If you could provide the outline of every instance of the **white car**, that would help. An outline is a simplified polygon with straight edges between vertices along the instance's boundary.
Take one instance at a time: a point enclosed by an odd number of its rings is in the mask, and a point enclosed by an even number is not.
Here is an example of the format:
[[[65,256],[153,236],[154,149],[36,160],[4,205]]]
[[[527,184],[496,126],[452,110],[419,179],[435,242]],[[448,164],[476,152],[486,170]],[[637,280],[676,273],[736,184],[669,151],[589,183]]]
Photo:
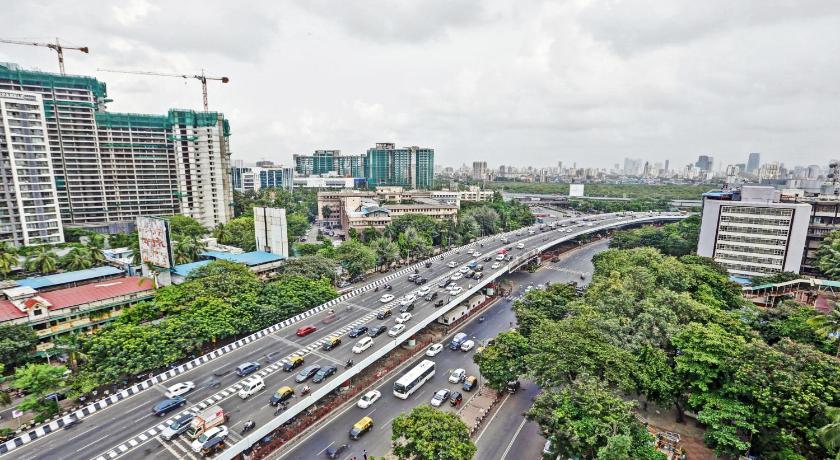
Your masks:
[[[491,269],[496,269],[500,267],[500,262],[495,262],[491,265]]]
[[[386,303],[390,302],[394,300],[394,296],[390,294],[385,294],[380,298],[380,302],[385,303]]]
[[[372,346],[374,342],[372,338],[368,336],[365,336],[356,343],[352,349],[352,352],[356,354],[360,354]]]
[[[401,306],[404,306],[412,304],[416,299],[416,296],[412,294],[409,294],[405,296],[399,302]]]
[[[418,296],[423,296],[428,293],[430,292],[431,288],[428,286],[423,286],[417,291]]]
[[[433,407],[438,407],[446,401],[447,401],[451,393],[451,391],[447,389],[442,389],[437,391],[433,397],[430,402]]]
[[[474,257],[478,257],[482,255],[482,253],[478,251],[475,251],[473,254]]]
[[[470,270],[467,266],[464,266],[459,269],[459,271],[462,275]]]
[[[195,387],[195,383],[191,381],[187,381],[178,383],[169,387],[164,395],[168,398],[172,398],[183,395],[192,391]]]
[[[516,247],[519,249],[523,249],[524,248],[524,244],[522,243],[518,243]]]
[[[460,273],[456,273],[452,275],[450,279],[453,281],[456,281],[462,278],[464,274]]]
[[[426,356],[433,357],[440,353],[443,349],[443,345],[439,343],[435,343],[430,346],[425,353]]]
[[[396,324],[401,325],[405,324],[406,323],[411,320],[412,316],[410,313],[406,312],[405,313],[401,313],[395,320]]]
[[[456,287],[450,290],[450,295],[454,296],[460,294],[463,290],[463,288],[459,286],[456,286]]]
[[[365,409],[369,407],[374,403],[381,397],[381,393],[376,390],[371,390],[362,396],[358,402],[356,403],[359,408]]]
[[[448,262],[447,266],[451,268],[455,268],[456,266],[456,265],[455,261],[452,261]]]
[[[210,441],[215,438],[220,437],[225,438],[228,434],[228,428],[223,425],[214,427],[206,431],[195,440],[192,443],[191,447],[193,452],[197,453],[201,452],[202,448]]]
[[[403,324],[398,324],[394,326],[388,331],[388,335],[391,337],[395,337],[402,333],[406,328],[407,327]]]
[[[531,235],[535,234],[535,231],[533,229],[529,229],[528,232],[529,235]]]
[[[503,254],[498,254],[495,258],[496,261],[503,261],[505,259],[505,255]]]
[[[448,379],[449,383],[456,383],[454,384],[461,383],[465,379],[466,375],[466,371],[462,368],[458,368],[450,372]]]
[[[568,229],[566,229],[566,233],[572,233],[572,229],[570,228]]]
[[[466,352],[467,352],[473,349],[476,343],[472,340],[468,340],[464,342],[463,342],[460,347],[461,351]]]

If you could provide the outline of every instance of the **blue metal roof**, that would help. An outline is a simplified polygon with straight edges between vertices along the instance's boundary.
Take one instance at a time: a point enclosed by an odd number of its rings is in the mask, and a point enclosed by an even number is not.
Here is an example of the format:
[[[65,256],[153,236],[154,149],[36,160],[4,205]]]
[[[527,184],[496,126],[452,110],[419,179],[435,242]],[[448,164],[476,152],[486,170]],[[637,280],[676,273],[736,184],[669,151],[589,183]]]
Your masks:
[[[195,269],[207,264],[211,262],[210,260],[204,260],[200,261],[177,265],[173,267],[172,272],[180,276],[186,277],[189,273]]]
[[[15,281],[20,286],[27,286],[37,290],[43,288],[67,284],[94,279],[102,277],[124,274],[124,270],[111,266],[104,266],[94,268],[50,275],[27,278]]]
[[[201,256],[213,259],[221,259],[244,264],[250,266],[255,266],[279,261],[284,259],[283,257],[264,251],[255,251],[238,254],[224,252],[208,251],[201,254]]]

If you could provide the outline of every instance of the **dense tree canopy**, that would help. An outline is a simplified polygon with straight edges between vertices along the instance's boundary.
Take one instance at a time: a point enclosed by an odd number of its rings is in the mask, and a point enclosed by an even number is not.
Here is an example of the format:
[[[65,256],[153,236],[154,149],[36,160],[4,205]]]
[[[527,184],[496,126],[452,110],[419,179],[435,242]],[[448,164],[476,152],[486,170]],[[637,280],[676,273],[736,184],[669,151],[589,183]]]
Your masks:
[[[419,405],[406,414],[399,415],[392,421],[392,435],[393,451],[397,458],[403,460],[415,459],[420,460],[460,460],[473,458],[476,448],[469,435],[469,430],[457,415],[439,410],[427,405]]]
[[[665,225],[661,227],[649,226],[615,232],[611,240],[611,246],[620,249],[627,249],[639,247],[653,247],[658,249],[666,255],[681,256],[691,254],[696,252],[700,228],[700,216],[691,216],[681,221]]]

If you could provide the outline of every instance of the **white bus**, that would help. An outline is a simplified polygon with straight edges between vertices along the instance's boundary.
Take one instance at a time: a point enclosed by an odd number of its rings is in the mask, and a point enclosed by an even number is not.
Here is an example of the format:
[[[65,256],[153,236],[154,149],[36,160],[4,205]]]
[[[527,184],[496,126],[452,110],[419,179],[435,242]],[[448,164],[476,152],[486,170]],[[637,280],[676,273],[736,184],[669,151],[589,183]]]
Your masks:
[[[435,374],[435,362],[428,360],[423,360],[416,366],[397,380],[394,384],[393,391],[395,396],[402,399],[406,399],[415,391],[427,381]]]

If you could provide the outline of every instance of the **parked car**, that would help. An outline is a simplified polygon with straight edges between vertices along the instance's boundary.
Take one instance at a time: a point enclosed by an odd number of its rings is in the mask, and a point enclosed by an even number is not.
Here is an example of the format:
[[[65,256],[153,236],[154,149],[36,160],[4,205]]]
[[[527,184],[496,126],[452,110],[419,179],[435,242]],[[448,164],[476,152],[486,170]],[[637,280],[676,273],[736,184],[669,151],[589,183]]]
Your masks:
[[[450,405],[455,406],[459,405],[462,401],[463,397],[461,393],[457,391],[452,391],[449,397],[449,399]]]
[[[376,326],[372,327],[368,333],[369,337],[374,338],[383,333],[387,331],[387,327],[384,325],[378,325],[380,326]]]
[[[244,377],[250,374],[259,370],[261,366],[258,362],[247,362],[242,364],[241,364],[236,368],[235,373],[240,377]]]
[[[472,376],[468,376],[464,379],[462,387],[463,391],[472,391],[477,385],[477,379],[476,377],[471,375]]]
[[[439,343],[435,343],[430,346],[425,353],[426,356],[433,357],[440,353],[443,349],[443,345]]]
[[[172,398],[186,394],[193,390],[195,387],[195,383],[191,381],[187,381],[178,383],[169,387],[164,395],[168,398]]]
[[[363,325],[360,325],[353,328],[348,335],[349,337],[354,338],[358,337],[368,332],[368,327]]]
[[[317,373],[321,369],[320,365],[315,364],[307,367],[302,370],[296,375],[295,380],[298,383],[303,383]]]
[[[457,384],[463,382],[466,376],[466,372],[464,368],[459,368],[451,371],[448,378],[448,382]]]
[[[445,401],[450,397],[451,391],[447,389],[439,389],[433,396],[430,402],[433,407],[438,407]]]
[[[186,404],[186,400],[181,397],[175,397],[173,398],[167,398],[159,402],[153,406],[153,411],[154,415],[158,416],[162,416]]]
[[[324,381],[331,376],[337,372],[337,367],[334,365],[328,365],[323,367],[316,373],[312,379],[312,383],[320,383]]]
[[[381,393],[377,390],[371,390],[364,394],[357,403],[357,406],[360,408],[365,409],[369,407],[373,404],[379,399],[381,398]]]

